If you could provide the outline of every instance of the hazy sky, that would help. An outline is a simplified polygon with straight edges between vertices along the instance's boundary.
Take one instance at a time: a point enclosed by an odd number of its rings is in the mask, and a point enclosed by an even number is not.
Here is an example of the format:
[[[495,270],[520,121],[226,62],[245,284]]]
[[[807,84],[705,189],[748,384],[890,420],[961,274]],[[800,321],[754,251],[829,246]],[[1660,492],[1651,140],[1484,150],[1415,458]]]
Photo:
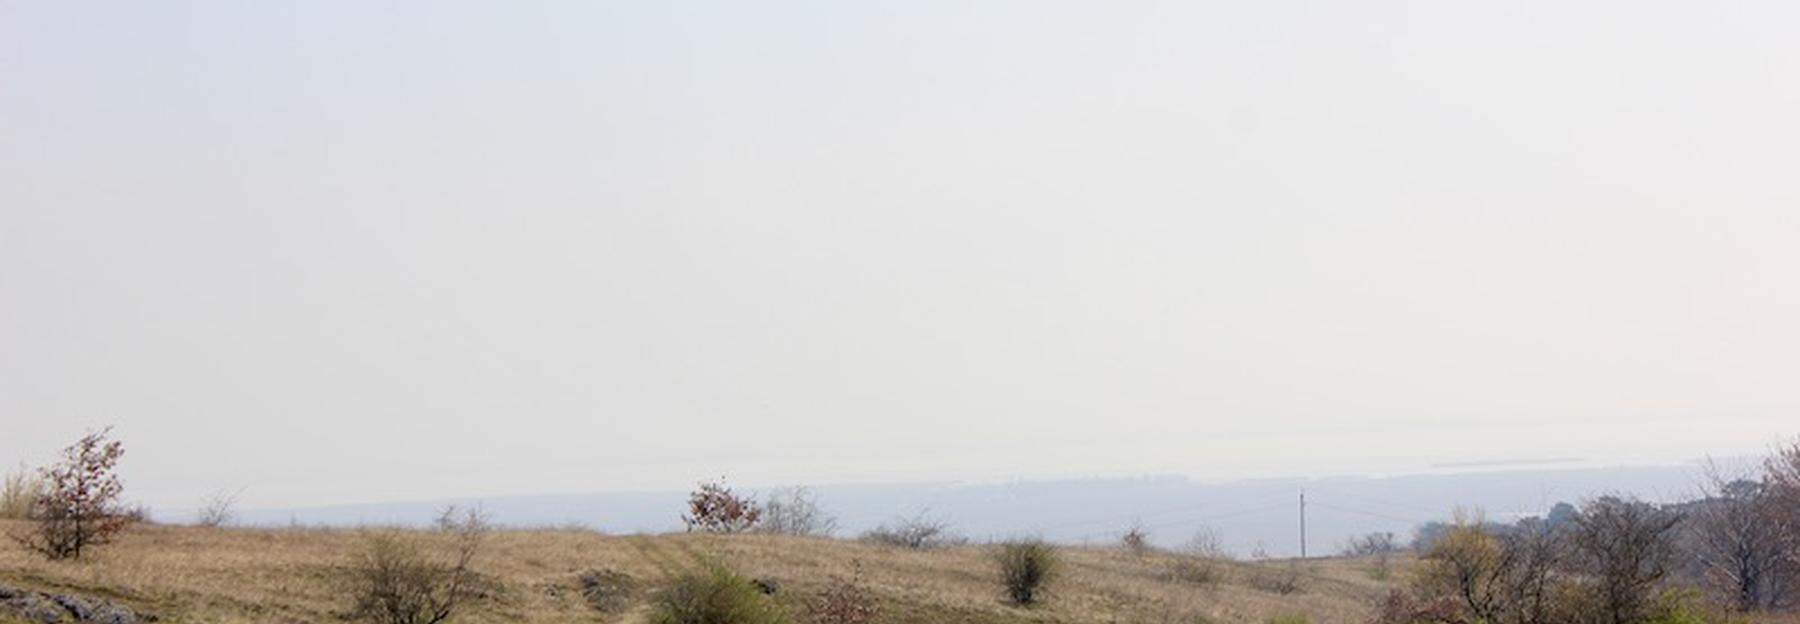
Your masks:
[[[210,490],[244,488],[250,506],[537,492],[677,488],[721,473],[742,484],[1163,473],[1209,477],[1414,471],[1449,462],[1576,457],[1605,462],[1652,462],[1759,451],[1800,425],[1800,2],[564,2],[28,2],[0,0],[0,462],[40,462],[88,428],[116,424],[133,493],[157,505],[184,505]]]

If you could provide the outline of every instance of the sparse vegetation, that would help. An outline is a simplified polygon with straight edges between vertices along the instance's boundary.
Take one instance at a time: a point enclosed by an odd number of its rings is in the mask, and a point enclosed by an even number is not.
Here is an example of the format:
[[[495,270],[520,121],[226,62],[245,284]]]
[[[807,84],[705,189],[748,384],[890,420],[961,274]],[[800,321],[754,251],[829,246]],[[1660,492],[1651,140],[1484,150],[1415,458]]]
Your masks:
[[[762,509],[754,499],[737,495],[722,480],[703,482],[690,495],[687,514],[682,518],[688,530],[712,533],[737,533],[751,530],[757,526],[762,516]]]
[[[685,573],[675,579],[671,586],[658,594],[650,620],[654,624],[787,624],[792,620],[780,604],[764,593],[749,579],[716,562],[708,562],[701,571]]]
[[[116,472],[116,464],[125,452],[120,442],[108,439],[109,429],[86,435],[64,450],[61,462],[41,472],[42,484],[26,515],[32,524],[30,532],[12,537],[24,546],[52,560],[80,558],[85,551],[108,542],[131,522],[130,512],[122,507],[118,500],[124,489]]]
[[[1006,542],[999,545],[997,559],[1001,578],[1007,598],[1015,605],[1030,606],[1042,600],[1045,587],[1057,574],[1059,559],[1056,547],[1039,539],[1030,539]]]
[[[480,594],[480,580],[472,566],[490,529],[487,519],[477,508],[454,513],[457,519],[440,525],[435,535],[423,536],[397,530],[374,532],[367,535],[365,549],[347,568],[346,574],[354,602],[349,613],[355,618],[380,624],[434,624],[445,621]]]

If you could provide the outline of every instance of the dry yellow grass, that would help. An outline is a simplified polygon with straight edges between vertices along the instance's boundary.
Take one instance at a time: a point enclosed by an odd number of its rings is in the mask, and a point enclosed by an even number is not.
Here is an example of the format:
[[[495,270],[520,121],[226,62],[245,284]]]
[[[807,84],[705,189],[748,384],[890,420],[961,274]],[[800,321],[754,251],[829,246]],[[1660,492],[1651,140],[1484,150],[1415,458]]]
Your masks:
[[[1365,622],[1386,585],[1370,578],[1363,562],[1326,559],[1297,563],[1301,591],[1285,595],[1259,588],[1258,578],[1285,569],[1287,562],[1225,563],[1222,581],[1211,585],[1186,583],[1170,576],[1173,555],[1134,555],[1117,548],[1065,548],[1063,574],[1042,606],[1022,610],[1004,604],[989,549],[974,545],[928,551],[911,551],[851,541],[751,535],[722,537],[705,535],[609,536],[582,531],[506,530],[493,534],[476,567],[500,583],[499,593],[457,619],[466,622],[630,622],[642,619],[644,608],[604,616],[589,606],[579,590],[578,574],[595,568],[621,571],[652,587],[712,556],[748,575],[780,580],[783,594],[795,599],[815,591],[834,575],[849,575],[854,561],[861,561],[866,582],[882,602],[885,623],[946,623],[1068,622],[1168,624],[1202,622],[1265,622],[1277,616],[1302,615],[1319,624]],[[47,562],[13,545],[0,546],[0,582],[47,591],[72,591],[114,599],[174,622],[337,622],[350,602],[339,587],[337,569],[360,551],[363,535],[355,529],[212,529],[164,526],[134,527],[117,542],[78,562]],[[20,531],[23,525],[0,523],[0,531]]]

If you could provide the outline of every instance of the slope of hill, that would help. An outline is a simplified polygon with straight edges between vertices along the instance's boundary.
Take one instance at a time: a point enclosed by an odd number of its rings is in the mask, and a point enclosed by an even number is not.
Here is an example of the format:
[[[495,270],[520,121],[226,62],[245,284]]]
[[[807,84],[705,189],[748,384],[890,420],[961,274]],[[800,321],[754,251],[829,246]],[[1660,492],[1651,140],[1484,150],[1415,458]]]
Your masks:
[[[1210,583],[1184,582],[1171,573],[1176,558],[1166,554],[1134,555],[1117,548],[1075,547],[1064,549],[1065,569],[1046,604],[1025,610],[1004,604],[990,551],[979,544],[916,552],[854,541],[750,535],[724,537],[700,535],[610,536],[578,530],[506,530],[493,533],[476,567],[497,585],[490,597],[458,619],[467,622],[640,622],[647,611],[641,603],[610,616],[590,607],[581,589],[581,574],[594,569],[623,573],[650,589],[712,557],[748,575],[777,580],[787,601],[802,602],[836,575],[848,575],[860,562],[865,582],[882,604],[885,623],[947,623],[1066,622],[1123,623],[1264,622],[1276,617],[1301,615],[1316,623],[1363,623],[1386,586],[1372,579],[1364,562],[1338,559],[1220,563],[1220,580]],[[342,567],[360,552],[364,538],[357,529],[215,529],[142,525],[92,556],[76,562],[46,562],[13,545],[0,548],[0,584],[42,591],[77,594],[115,601],[168,622],[340,622],[351,601],[344,588]],[[1272,582],[1289,573],[1299,580],[1297,591],[1283,594]]]

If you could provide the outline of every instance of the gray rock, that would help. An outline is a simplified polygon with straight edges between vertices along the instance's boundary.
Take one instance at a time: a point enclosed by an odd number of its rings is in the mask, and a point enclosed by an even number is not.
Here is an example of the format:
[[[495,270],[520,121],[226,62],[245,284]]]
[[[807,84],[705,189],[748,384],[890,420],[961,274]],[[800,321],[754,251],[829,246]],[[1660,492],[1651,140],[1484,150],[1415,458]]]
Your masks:
[[[0,586],[0,612],[10,612],[32,622],[43,624],[61,624],[66,622],[106,624],[135,624],[146,621],[155,621],[154,617],[139,614],[126,606],[102,599],[72,594],[61,594],[51,595],[9,586]]]

